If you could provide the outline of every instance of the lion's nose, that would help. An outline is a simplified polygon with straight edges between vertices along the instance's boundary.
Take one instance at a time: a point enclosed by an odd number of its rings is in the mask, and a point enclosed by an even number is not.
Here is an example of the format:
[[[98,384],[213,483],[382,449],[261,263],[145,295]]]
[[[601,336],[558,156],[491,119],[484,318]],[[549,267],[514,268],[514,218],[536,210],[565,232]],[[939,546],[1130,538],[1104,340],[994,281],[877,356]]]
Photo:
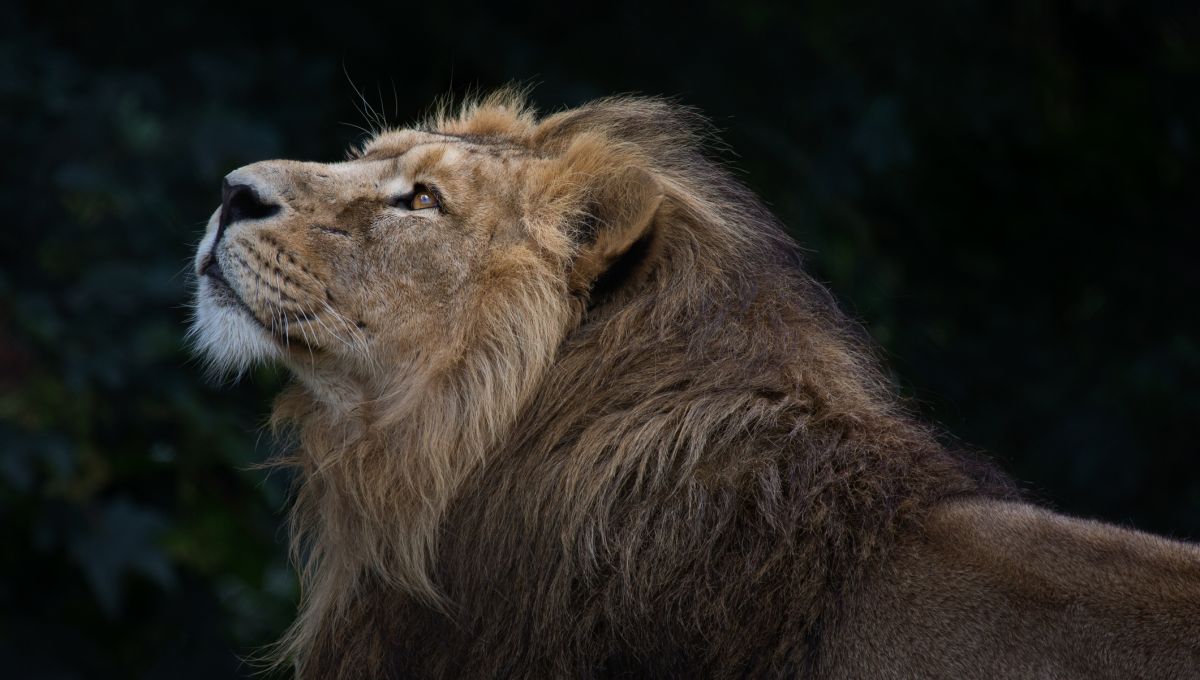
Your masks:
[[[263,198],[252,185],[237,183],[231,183],[227,177],[222,184],[222,202],[218,225],[218,232],[213,244],[213,253],[221,241],[228,226],[241,221],[253,219],[260,219],[272,216],[279,211],[280,206]]]
[[[240,221],[270,217],[280,211],[280,206],[263,198],[254,187],[248,184],[231,183],[227,177],[222,184],[222,201],[216,237],[198,272],[203,276],[216,262],[217,247],[221,242],[229,226]]]
[[[261,197],[254,187],[246,184],[231,184],[228,179],[224,179],[222,189],[222,207],[219,224],[223,227],[236,222],[248,219],[259,219],[271,216],[280,210],[278,204],[268,202]]]

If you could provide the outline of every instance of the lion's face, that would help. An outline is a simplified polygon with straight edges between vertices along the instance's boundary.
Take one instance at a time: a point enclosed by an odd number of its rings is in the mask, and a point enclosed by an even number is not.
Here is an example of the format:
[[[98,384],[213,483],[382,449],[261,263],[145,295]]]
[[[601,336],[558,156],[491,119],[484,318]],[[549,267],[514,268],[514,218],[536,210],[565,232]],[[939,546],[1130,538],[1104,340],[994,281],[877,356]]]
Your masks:
[[[330,164],[287,161],[260,162],[235,170],[225,178],[222,206],[212,217],[194,260],[199,283],[194,333],[211,360],[220,367],[239,371],[255,360],[277,358],[293,366],[365,373],[404,364],[438,365],[456,361],[478,325],[482,307],[502,306],[510,285],[541,278],[540,287],[566,291],[553,280],[562,276],[560,234],[528,219],[529,168],[542,162],[519,145],[409,129],[377,136],[354,160]]]

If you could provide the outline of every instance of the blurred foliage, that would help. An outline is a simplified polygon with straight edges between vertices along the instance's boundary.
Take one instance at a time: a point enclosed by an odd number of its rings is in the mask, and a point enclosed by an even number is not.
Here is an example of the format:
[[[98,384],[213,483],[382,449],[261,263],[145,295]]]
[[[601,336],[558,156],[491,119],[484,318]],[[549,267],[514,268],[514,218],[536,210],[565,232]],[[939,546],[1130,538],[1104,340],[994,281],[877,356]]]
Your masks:
[[[1200,539],[1200,342],[1195,301],[1200,285],[1192,234],[1200,224],[1200,24],[1193,3],[1094,1],[710,3],[680,10],[638,2],[523,8],[405,5],[343,7],[303,0],[278,8],[248,4],[189,6],[126,0],[90,5],[47,0],[0,5],[0,174],[0,544],[0,665],[6,677],[231,677],[251,672],[240,659],[277,635],[292,615],[296,594],[280,525],[289,480],[256,468],[272,448],[261,425],[283,376],[268,368],[234,386],[207,385],[182,343],[189,293],[188,262],[226,171],[271,156],[334,160],[361,134],[351,78],[397,123],[420,116],[436,96],[517,81],[535,83],[534,100],[550,109],[617,92],[663,93],[706,110],[736,153],[729,161],[781,216],[810,251],[810,265],[878,339],[898,380],[925,413],[971,444],[986,449],[1035,493],[1068,511]]]

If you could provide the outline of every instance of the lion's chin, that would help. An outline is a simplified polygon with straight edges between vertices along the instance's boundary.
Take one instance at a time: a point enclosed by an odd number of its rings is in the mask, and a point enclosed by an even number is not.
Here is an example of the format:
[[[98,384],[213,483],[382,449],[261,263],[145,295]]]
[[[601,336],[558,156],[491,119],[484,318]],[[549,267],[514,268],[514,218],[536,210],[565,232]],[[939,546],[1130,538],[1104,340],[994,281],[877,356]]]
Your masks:
[[[279,358],[278,346],[259,322],[252,318],[248,310],[205,277],[201,277],[197,293],[194,318],[188,336],[196,352],[204,358],[207,368],[214,377],[239,376],[258,362],[270,361]]]

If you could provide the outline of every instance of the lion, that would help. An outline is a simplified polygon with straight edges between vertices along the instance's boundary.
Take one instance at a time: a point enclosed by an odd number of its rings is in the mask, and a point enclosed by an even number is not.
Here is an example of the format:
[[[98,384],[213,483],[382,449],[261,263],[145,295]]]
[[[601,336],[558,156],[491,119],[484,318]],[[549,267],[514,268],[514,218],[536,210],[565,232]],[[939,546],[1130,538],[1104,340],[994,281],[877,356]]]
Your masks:
[[[432,114],[422,125],[380,131],[342,162],[263,161],[230,172],[194,261],[198,284],[193,339],[215,370],[237,374],[259,361],[283,363],[294,377],[275,405],[273,420],[291,443],[281,462],[297,471],[289,526],[303,593],[295,622],[273,651],[300,678],[514,677],[1200,678],[1200,549],[1193,545],[1051,512],[1027,502],[1008,478],[980,456],[952,448],[895,393],[863,333],[805,271],[797,246],[761,202],[708,153],[713,130],[696,111],[655,98],[614,97],[543,117],[517,92],[505,91]]]

